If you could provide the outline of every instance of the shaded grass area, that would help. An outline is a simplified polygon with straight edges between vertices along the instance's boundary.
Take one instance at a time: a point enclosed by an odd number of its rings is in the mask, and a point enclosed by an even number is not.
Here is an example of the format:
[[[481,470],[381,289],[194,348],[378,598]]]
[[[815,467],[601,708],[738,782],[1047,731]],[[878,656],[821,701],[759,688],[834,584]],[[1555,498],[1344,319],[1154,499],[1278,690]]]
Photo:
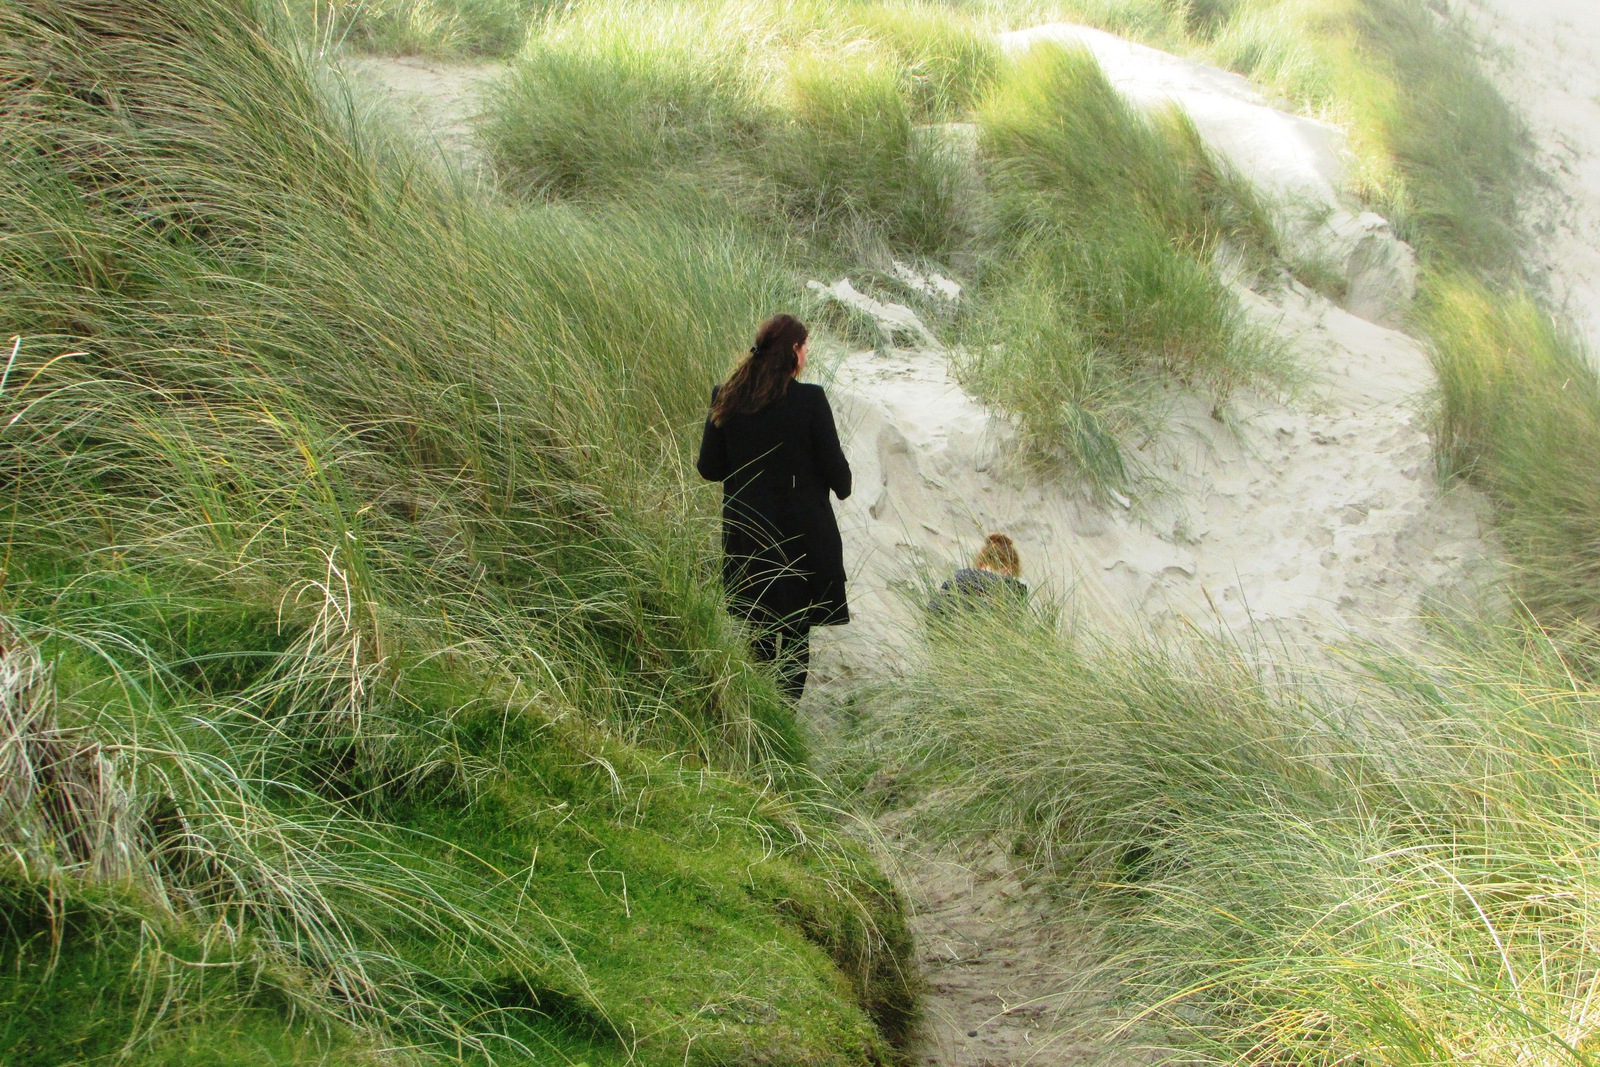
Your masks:
[[[476,202],[309,69],[269,6],[208,0],[192,4],[17,4],[0,13],[0,315],[20,336],[0,352],[0,528],[3,532],[0,843],[6,906],[84,917],[54,929],[63,964],[53,972],[29,919],[4,936],[10,996],[64,1009],[117,960],[156,961],[103,993],[103,1028],[85,1023],[80,1063],[131,1040],[149,1061],[363,1061],[378,1048],[473,1062],[881,1062],[914,1006],[900,903],[808,776],[794,715],[748,658],[709,578],[709,500],[683,477],[682,441],[725,357],[784,292],[758,251],[645,206],[522,208]],[[44,1008],[26,1007],[9,1034],[15,1048],[39,1046]],[[191,968],[167,943],[202,946],[218,977]]]
[[[648,202],[685,216],[734,218],[748,241],[768,243],[789,270],[870,278],[900,260],[931,265],[968,283],[953,334],[969,354],[962,368],[972,387],[1020,420],[1034,449],[1104,487],[1129,487],[1118,436],[1158,423],[1148,397],[1174,380],[1223,396],[1237,385],[1276,382],[1284,369],[1281,355],[1246,320],[1213,264],[1224,251],[1253,270],[1271,270],[1277,244],[1272,214],[1248,186],[1211,155],[1180,112],[1147,117],[1117,96],[1088,56],[1045,46],[1023,62],[1002,62],[995,30],[1022,14],[923,4],[684,5],[608,2],[584,5],[537,27],[508,77],[492,94],[486,137],[505,183],[525,196],[574,203]]]
[[[1128,1043],[1188,1062],[1587,1063],[1592,1059],[1593,915],[1600,891],[1590,843],[1596,815],[1595,693],[1539,632],[1458,633],[1424,656],[1358,647],[1341,669],[1299,667],[1228,643],[1061,634],[1049,620],[967,616],[935,628],[923,669],[885,696],[888,708],[850,745],[857,781],[893,782],[940,828],[1006,828],[1018,833],[1076,908],[1107,935],[1103,968],[1082,978],[1085,988],[1116,989],[1124,1013],[1115,1031]]]

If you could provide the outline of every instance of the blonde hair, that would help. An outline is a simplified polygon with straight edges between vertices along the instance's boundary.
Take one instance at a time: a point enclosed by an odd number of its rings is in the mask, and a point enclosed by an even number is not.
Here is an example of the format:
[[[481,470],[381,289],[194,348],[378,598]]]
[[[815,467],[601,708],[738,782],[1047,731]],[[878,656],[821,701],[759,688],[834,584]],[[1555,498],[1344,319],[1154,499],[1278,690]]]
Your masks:
[[[1003,533],[989,533],[986,542],[978,552],[974,560],[974,567],[1004,574],[1013,578],[1020,578],[1022,565],[1013,540]]]

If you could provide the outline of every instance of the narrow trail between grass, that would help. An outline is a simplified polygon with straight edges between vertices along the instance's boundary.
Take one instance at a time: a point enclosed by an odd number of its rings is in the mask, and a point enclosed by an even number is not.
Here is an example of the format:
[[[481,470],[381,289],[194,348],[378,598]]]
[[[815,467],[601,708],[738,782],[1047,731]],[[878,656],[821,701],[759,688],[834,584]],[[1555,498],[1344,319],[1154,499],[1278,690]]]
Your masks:
[[[1140,1058],[1117,1047],[1105,1006],[1110,990],[1076,991],[1099,958],[1091,932],[1063,919],[1060,907],[1041,884],[1018,875],[1018,865],[1000,841],[986,841],[959,851],[937,851],[913,835],[901,836],[892,817],[881,827],[887,841],[898,849],[900,879],[916,910],[911,923],[926,984],[922,1017],[907,1050],[910,1063],[932,1067],[1005,1067],[1009,1065],[1136,1064]]]
[[[1471,490],[1441,491],[1435,479],[1422,402],[1432,378],[1425,355],[1411,338],[1382,324],[1409,300],[1406,249],[1395,244],[1382,220],[1345,211],[1307,239],[1330,241],[1350,284],[1349,311],[1287,279],[1260,293],[1238,286],[1246,308],[1298,351],[1311,381],[1293,397],[1239,396],[1222,408],[1173,390],[1167,437],[1140,447],[1140,458],[1168,490],[1107,508],[1012,458],[1013,428],[963,390],[933,331],[922,328],[915,346],[823,353],[822,364],[856,476],[857,492],[838,509],[852,575],[853,625],[819,635],[813,686],[802,708],[820,722],[861,684],[890,679],[918,655],[917,575],[939,576],[966,559],[990,529],[1017,539],[1031,583],[1069,599],[1078,617],[1101,626],[1198,626],[1298,644],[1410,632],[1432,598],[1475,597],[1496,580],[1482,502]],[[1067,1004],[1059,998],[1095,958],[1091,941],[1065,925],[1000,844],[949,855],[903,831],[893,815],[881,827],[897,853],[927,982],[925,1019],[910,1048],[916,1063],[965,1067],[1139,1060],[1084,1025],[1108,990]],[[1289,129],[1304,135],[1304,157],[1285,156],[1256,180],[1290,189],[1313,185],[1331,199],[1341,184],[1334,132],[1266,107],[1237,77],[1076,28],[1048,27],[1030,33],[1087,40],[1125,93],[1144,64],[1165,79],[1153,91],[1190,106],[1207,138],[1243,153]],[[410,59],[351,58],[345,66],[392,100],[443,153],[481,175],[484,162],[471,137],[477,92],[499,69]],[[877,302],[836,278],[818,285],[884,323],[885,335],[903,337],[910,309]]]
[[[505,69],[502,64],[453,62],[420,57],[347,56],[341,63],[355,80],[388,101],[409,127],[422,135],[422,143],[437,145],[442,158],[476,177],[487,177],[487,164],[473,128],[479,116],[479,93]]]

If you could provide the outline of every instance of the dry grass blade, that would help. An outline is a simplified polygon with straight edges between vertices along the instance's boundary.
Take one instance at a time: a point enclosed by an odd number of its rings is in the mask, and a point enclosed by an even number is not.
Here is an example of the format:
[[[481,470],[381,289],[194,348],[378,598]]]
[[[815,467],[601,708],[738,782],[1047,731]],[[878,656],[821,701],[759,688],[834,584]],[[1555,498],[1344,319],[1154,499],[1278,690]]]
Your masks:
[[[130,791],[103,747],[87,730],[60,727],[54,712],[54,690],[48,669],[34,646],[6,621],[0,618],[0,839],[26,867],[65,866],[104,879],[126,879],[142,868],[130,813]]]

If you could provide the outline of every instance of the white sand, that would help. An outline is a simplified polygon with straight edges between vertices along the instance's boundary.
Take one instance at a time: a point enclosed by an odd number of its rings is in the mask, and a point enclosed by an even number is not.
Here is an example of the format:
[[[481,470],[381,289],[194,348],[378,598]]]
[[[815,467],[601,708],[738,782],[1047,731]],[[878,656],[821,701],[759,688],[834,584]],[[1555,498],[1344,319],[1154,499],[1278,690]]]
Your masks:
[[[1342,201],[1342,142],[1334,128],[1277,111],[1239,77],[1082,27],[1057,24],[1005,36],[1014,51],[1041,39],[1080,44],[1097,56],[1115,87],[1143,105],[1175,102],[1190,112],[1208,144],[1264,187],[1322,221],[1316,239],[1333,246],[1357,296],[1347,311],[1293,283],[1267,296],[1239,289],[1247,308],[1287,339],[1315,381],[1296,398],[1235,396],[1216,419],[1202,399],[1173,390],[1171,432],[1139,455],[1172,492],[1129,509],[1092,507],[1070,483],[1029,473],[1012,460],[1010,425],[962,391],[938,347],[850,353],[838,363],[832,388],[857,477],[857,495],[840,506],[856,622],[819,639],[820,676],[877,672],[915,644],[916,606],[903,590],[918,567],[942,574],[969,557],[989,530],[1006,531],[1017,540],[1031,581],[1069,597],[1084,618],[1099,625],[1151,627],[1192,622],[1208,629],[1318,642],[1355,635],[1407,639],[1429,600],[1478,596],[1495,581],[1482,500],[1468,489],[1442,491],[1435,479],[1423,408],[1433,376],[1415,341],[1383,325],[1405,309],[1415,289],[1410,253],[1381,221]],[[883,307],[835,283],[833,295],[878,318],[897,337],[915,336],[902,307]]]
[[[1485,516],[1476,493],[1438,488],[1419,404],[1431,377],[1424,355],[1409,337],[1355,317],[1297,286],[1269,300],[1245,291],[1247,304],[1291,339],[1322,380],[1301,399],[1238,398],[1227,408],[1235,425],[1222,425],[1199,398],[1175,396],[1171,433],[1141,455],[1174,488],[1161,498],[1127,509],[1094,507],[1069,486],[1031,473],[1010,458],[1010,426],[959,388],[942,353],[928,349],[850,353],[838,367],[832,391],[856,477],[856,493],[838,508],[852,574],[853,625],[826,633],[819,646],[838,655],[840,673],[875,672],[899,649],[911,647],[917,612],[897,586],[921,564],[945,571],[970,555],[990,529],[1009,533],[1018,541],[1030,581],[1070,597],[1091,622],[1152,627],[1187,618],[1208,628],[1330,640],[1350,632],[1373,636],[1403,635],[1430,596],[1464,595],[1491,579],[1482,538]]]
[[[1600,354],[1600,3],[1591,0],[1459,0],[1455,6],[1472,17],[1479,32],[1493,45],[1489,67],[1504,96],[1523,114],[1538,149],[1537,159],[1552,183],[1533,197],[1529,221],[1534,230],[1535,246],[1527,250],[1529,262],[1547,285],[1555,304],[1569,312],[1593,354]]]

